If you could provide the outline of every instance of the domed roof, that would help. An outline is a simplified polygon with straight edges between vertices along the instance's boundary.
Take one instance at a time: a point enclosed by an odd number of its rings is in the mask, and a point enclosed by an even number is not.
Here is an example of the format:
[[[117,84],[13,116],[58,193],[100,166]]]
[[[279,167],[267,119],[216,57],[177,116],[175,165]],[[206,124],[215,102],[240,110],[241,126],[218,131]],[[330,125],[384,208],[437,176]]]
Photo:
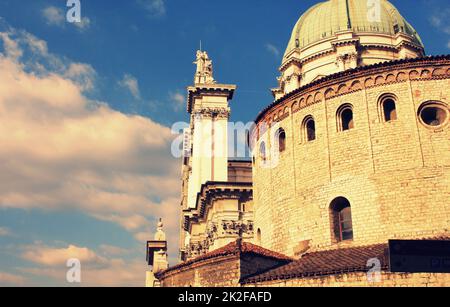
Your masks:
[[[412,37],[413,41],[419,45],[423,46],[422,42],[419,36],[412,26],[404,19],[396,8],[386,0],[380,0],[381,5],[380,18],[375,21],[369,16],[370,8],[367,0],[329,0],[314,6],[302,15],[295,26],[285,54],[285,58],[293,50],[297,48],[302,48],[327,38],[333,37],[337,32],[351,29],[356,33],[380,33],[384,34],[395,35],[400,32]]]

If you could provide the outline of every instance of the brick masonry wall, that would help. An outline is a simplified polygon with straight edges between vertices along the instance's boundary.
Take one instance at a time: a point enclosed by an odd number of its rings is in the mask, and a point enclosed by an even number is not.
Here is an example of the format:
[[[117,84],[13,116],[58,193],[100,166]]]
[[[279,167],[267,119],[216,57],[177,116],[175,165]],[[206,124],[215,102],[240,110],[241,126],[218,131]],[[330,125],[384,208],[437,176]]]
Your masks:
[[[277,261],[275,261],[259,257],[245,256],[241,259],[237,256],[228,256],[224,257],[207,260],[166,274],[162,281],[162,286],[167,287],[238,287],[242,286],[247,287],[352,287],[410,287],[414,286],[427,287],[441,287],[450,285],[450,274],[433,274],[429,273],[413,274],[404,274],[384,272],[381,273],[381,278],[379,282],[370,282],[366,273],[355,273],[339,274],[328,276],[304,278],[294,278],[286,280],[276,280],[260,282],[253,284],[239,284],[240,278],[265,270],[269,267],[276,265]]]
[[[311,240],[312,249],[320,250],[338,247],[332,240],[329,205],[337,197],[345,197],[351,202],[354,234],[353,242],[340,243],[349,246],[382,243],[395,238],[416,238],[429,237],[450,232],[450,129],[449,125],[438,131],[428,129],[419,122],[417,114],[421,104],[430,100],[441,101],[449,106],[450,98],[450,80],[445,78],[408,80],[401,82],[388,82],[381,86],[367,86],[355,91],[349,91],[329,98],[325,95],[316,103],[307,102],[305,107],[281,120],[278,125],[286,131],[287,145],[276,167],[264,168],[258,154],[254,171],[255,229],[261,229],[261,246],[291,256],[301,240]],[[398,120],[386,123],[382,118],[378,101],[380,94],[393,93],[397,98],[396,104]],[[353,106],[355,128],[349,131],[337,132],[336,110],[346,102]],[[301,126],[304,118],[312,114],[316,124],[316,141],[306,142]],[[272,146],[270,140],[266,140],[268,147]]]
[[[255,284],[243,285],[246,287],[319,287],[447,287],[450,283],[450,274],[397,274],[382,272],[380,282],[369,282],[366,273],[358,273],[342,274],[322,277],[308,278],[297,278],[286,280],[281,280],[262,282]]]
[[[165,275],[162,281],[162,286],[165,287],[235,287],[239,286],[240,274],[240,259],[236,256],[224,256],[226,257],[215,258],[191,265],[182,269],[173,271]]]

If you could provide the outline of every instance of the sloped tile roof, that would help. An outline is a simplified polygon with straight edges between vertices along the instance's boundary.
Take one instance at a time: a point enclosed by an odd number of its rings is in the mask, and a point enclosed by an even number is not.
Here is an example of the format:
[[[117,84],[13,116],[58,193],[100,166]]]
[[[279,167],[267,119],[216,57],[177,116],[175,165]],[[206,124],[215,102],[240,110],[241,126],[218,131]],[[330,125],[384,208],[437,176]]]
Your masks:
[[[370,258],[379,258],[383,270],[388,268],[388,244],[378,244],[369,246],[357,247],[323,251],[310,253],[305,255],[300,259],[283,266],[270,270],[264,273],[248,277],[242,280],[243,284],[262,282],[262,281],[279,280],[308,277],[321,276],[352,272],[368,272],[367,262]]]
[[[193,259],[179,264],[157,274],[161,276],[169,272],[187,267],[194,264],[207,260],[214,258],[225,256],[239,256],[247,254],[251,254],[256,255],[267,258],[283,261],[283,262],[292,261],[293,259],[287,256],[255,245],[247,242],[241,242],[241,244],[238,240],[223,247],[213,251],[205,254]]]

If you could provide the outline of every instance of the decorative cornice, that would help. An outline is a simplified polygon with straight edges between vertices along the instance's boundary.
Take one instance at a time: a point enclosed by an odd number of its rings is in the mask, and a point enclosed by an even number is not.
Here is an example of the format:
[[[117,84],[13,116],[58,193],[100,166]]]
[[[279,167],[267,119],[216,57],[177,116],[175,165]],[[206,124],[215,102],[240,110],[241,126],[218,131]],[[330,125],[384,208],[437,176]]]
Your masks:
[[[282,73],[292,62],[302,64],[336,51],[336,46],[341,46],[351,44],[355,44],[364,48],[371,47],[380,48],[398,51],[404,46],[407,46],[417,51],[421,51],[422,55],[424,55],[424,48],[416,42],[414,37],[408,34],[400,32],[393,37],[390,33],[379,33],[367,32],[356,29],[356,33],[354,29],[352,33],[358,35],[348,39],[338,40],[338,34],[307,45],[300,48],[298,47],[291,50],[283,56],[282,64],[279,69]],[[360,37],[364,35],[389,37],[395,41],[401,37],[402,41],[396,45],[372,44],[369,43],[361,44]],[[307,50],[315,46],[323,44],[329,42],[333,47],[305,57],[297,58],[293,58],[294,53],[302,54]],[[343,32],[348,32],[348,30],[344,30]]]
[[[208,182],[203,184],[198,195],[197,193],[196,207],[184,210],[183,212],[184,216],[184,229],[188,231],[192,222],[197,222],[206,218],[208,210],[213,206],[214,201],[221,199],[236,199],[249,200],[253,199],[253,188],[252,183],[242,182]]]
[[[217,239],[226,237],[228,238],[233,237],[237,239],[243,237],[252,238],[254,234],[254,225],[253,221],[249,220],[244,221],[242,220],[237,221],[231,220],[222,220],[219,225],[217,223],[209,222],[206,229],[205,238],[197,242],[191,242],[187,247],[185,251],[186,253],[187,259],[195,258],[203,255],[209,252],[210,247],[214,246],[214,244]]]
[[[187,88],[188,93],[187,102],[187,109],[188,113],[192,113],[194,101],[195,97],[199,97],[203,95],[215,95],[226,96],[228,100],[231,100],[237,87],[236,85],[222,84],[196,84],[195,86],[191,86]]]
[[[350,38],[352,39],[348,39],[335,41],[331,43],[333,47],[343,46],[352,45],[358,45],[360,41],[359,38]]]
[[[450,78],[450,55],[441,55],[418,58],[404,59],[391,61],[365,66],[358,67],[324,77],[303,86],[289,93],[275,101],[260,112],[255,121],[257,126],[263,121],[270,125],[273,122],[277,122],[302,109],[312,104],[328,99],[347,94],[367,88],[402,82],[420,80],[443,79]],[[255,137],[256,129],[252,133],[252,137]]]
[[[206,118],[211,118],[215,117],[217,118],[228,119],[230,115],[230,111],[231,111],[229,107],[225,108],[202,108],[201,110],[195,111],[194,112],[194,116],[200,116]]]

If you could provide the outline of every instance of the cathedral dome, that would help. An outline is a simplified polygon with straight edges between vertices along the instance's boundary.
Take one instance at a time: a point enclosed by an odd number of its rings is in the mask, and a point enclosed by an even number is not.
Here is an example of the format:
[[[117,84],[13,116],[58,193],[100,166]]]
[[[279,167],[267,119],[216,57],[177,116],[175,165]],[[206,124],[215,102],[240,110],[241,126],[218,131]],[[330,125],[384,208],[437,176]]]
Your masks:
[[[395,7],[386,0],[329,0],[317,4],[305,12],[299,19],[294,28],[280,67],[281,75],[278,79],[279,87],[272,89],[275,98],[279,99],[288,93],[304,85],[328,75],[363,66],[394,60],[419,57],[424,56],[424,47],[419,36],[413,27],[406,21]]]
[[[320,41],[334,36],[341,31],[346,31],[350,29],[356,32],[389,34],[393,36],[399,33],[403,33],[411,37],[414,42],[423,47],[422,41],[417,33],[414,29],[402,16],[399,12],[392,4],[385,0],[380,0],[380,9],[378,14],[374,6],[372,18],[371,15],[371,9],[367,0],[330,0],[315,5],[302,15],[294,27],[293,32],[285,53],[285,57],[289,55],[295,48],[302,48]]]

